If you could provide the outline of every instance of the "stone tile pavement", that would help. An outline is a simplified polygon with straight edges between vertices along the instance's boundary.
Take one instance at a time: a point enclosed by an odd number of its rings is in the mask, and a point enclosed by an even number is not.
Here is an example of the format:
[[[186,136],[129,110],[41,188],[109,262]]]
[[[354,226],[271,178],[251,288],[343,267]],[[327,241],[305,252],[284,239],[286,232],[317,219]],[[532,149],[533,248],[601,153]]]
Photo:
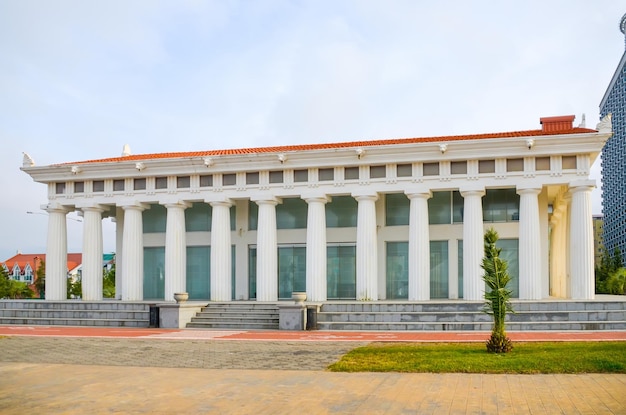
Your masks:
[[[0,337],[0,414],[197,414],[530,414],[626,414],[626,375],[591,374],[579,375],[400,374],[396,373],[333,373],[323,370],[347,351],[365,342],[319,342],[188,339],[183,340],[132,338],[38,337]]]

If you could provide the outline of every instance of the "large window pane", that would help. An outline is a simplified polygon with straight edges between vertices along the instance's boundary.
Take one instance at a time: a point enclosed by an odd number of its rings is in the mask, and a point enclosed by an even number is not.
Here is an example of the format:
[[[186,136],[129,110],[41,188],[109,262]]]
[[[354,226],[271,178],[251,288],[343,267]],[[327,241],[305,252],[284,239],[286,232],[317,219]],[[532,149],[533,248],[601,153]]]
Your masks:
[[[503,260],[507,261],[508,267],[508,272],[511,278],[511,280],[507,286],[512,292],[512,298],[519,298],[519,239],[499,239],[496,244],[497,247],[501,249],[500,258]]]
[[[186,285],[186,289],[189,294],[189,299],[198,300],[205,300],[210,299],[210,246],[194,246],[192,247],[187,247]]]
[[[487,189],[484,197],[483,198],[483,220],[486,222],[496,222],[515,221],[519,220],[519,196],[514,188],[510,188],[508,189]]]
[[[278,248],[278,266],[279,270],[278,281],[279,290],[278,299],[291,299],[293,292],[306,292],[306,247],[287,247],[283,246]]]
[[[327,299],[356,299],[356,246],[352,245],[348,246],[327,246]]]
[[[157,204],[152,204],[149,209],[144,210],[142,213],[143,229],[144,233],[162,233],[166,231],[166,227],[167,213],[165,206]]]
[[[448,290],[448,241],[431,241],[430,244],[430,299],[441,299],[449,297]]]
[[[303,199],[295,198],[290,198],[286,199],[283,199],[282,203],[276,206],[276,213],[277,229],[305,229],[307,226],[307,213],[308,205]]]
[[[410,201],[405,194],[387,194],[385,197],[385,208],[386,226],[392,226],[409,225],[410,205]]]
[[[387,242],[386,263],[386,294],[387,299],[408,299],[408,242]]]
[[[462,196],[459,191],[452,191],[453,207],[453,223],[463,223],[464,204],[464,200]]]
[[[357,227],[357,202],[353,197],[347,196],[333,196],[331,202],[326,204],[326,226],[330,228],[341,227]]]
[[[256,299],[256,267],[257,251],[256,246],[250,246],[248,250],[248,265],[249,299]]]
[[[172,300],[174,299],[164,299],[164,277],[165,247],[148,247],[144,249],[144,265],[143,288],[143,296],[144,300]]]
[[[451,198],[452,192],[448,191],[444,191],[442,192],[433,192],[433,196],[428,201],[429,224],[451,224]]]
[[[185,209],[185,224],[187,232],[202,231],[210,232],[211,226],[211,217],[212,211],[211,206],[205,203],[193,203],[192,207]]]

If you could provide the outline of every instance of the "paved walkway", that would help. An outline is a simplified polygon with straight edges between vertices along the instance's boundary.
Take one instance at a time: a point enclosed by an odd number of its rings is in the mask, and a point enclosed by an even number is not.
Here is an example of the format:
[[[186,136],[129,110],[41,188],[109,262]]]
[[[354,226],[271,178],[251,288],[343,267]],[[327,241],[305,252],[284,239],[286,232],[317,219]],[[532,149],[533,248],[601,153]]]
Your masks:
[[[456,333],[456,339],[449,340],[454,333],[377,332],[322,332],[230,331],[53,327],[0,326],[0,414],[95,414],[106,413],[145,414],[209,413],[222,414],[517,414],[605,414],[626,414],[626,375],[595,374],[573,375],[400,374],[396,373],[333,373],[325,371],[326,367],[352,348],[375,341],[484,341],[489,333]],[[566,334],[576,340],[607,339],[626,340],[625,332],[575,332]],[[564,339],[564,333],[510,333],[516,341]]]

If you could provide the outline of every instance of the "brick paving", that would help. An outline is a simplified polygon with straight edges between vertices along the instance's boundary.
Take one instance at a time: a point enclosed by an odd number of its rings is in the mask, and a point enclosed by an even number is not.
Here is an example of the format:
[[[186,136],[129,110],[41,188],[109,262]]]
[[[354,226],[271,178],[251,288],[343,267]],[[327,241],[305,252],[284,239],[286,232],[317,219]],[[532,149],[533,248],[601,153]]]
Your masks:
[[[331,373],[324,369],[346,352],[370,341],[354,332],[344,338],[318,332],[299,341],[292,336],[274,335],[273,340],[257,339],[245,332],[174,330],[125,330],[99,331],[56,328],[46,334],[24,335],[23,330],[15,336],[0,335],[0,414],[97,414],[106,413],[145,414],[209,413],[222,414],[566,414],[626,414],[626,375],[608,374],[558,375],[415,374],[385,373]]]

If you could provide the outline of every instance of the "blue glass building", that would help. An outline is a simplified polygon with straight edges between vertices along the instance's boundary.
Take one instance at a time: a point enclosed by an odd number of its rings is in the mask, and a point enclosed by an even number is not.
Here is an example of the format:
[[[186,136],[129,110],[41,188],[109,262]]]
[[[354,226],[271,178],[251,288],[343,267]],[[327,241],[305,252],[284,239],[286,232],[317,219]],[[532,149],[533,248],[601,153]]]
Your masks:
[[[604,245],[610,253],[617,247],[622,253],[626,253],[626,51],[622,57],[600,105],[600,112],[602,117],[610,113],[612,113],[613,135],[604,146],[602,153],[603,207],[604,224],[603,233]],[[620,31],[626,35],[626,13],[620,21]]]

